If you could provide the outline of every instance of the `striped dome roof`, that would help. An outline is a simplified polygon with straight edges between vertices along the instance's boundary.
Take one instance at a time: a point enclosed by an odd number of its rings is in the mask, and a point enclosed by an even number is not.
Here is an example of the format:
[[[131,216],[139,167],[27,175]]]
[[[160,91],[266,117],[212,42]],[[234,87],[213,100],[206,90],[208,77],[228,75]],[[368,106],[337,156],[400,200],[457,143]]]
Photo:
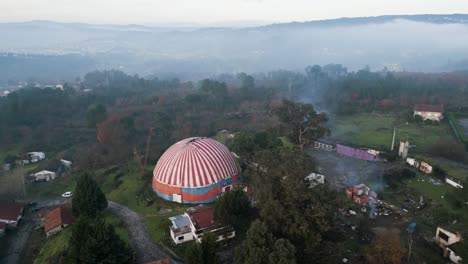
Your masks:
[[[208,138],[195,137],[182,140],[171,146],[161,157],[157,163],[153,172],[154,180],[167,185],[188,188],[198,188],[208,186],[230,177],[241,174],[234,157],[227,147],[215,140]]]

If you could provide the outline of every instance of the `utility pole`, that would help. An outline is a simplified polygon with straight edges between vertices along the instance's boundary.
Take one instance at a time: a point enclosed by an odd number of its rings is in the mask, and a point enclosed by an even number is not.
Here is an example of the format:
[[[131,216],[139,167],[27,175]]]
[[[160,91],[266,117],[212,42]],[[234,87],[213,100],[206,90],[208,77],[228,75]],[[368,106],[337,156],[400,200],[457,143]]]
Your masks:
[[[410,259],[412,251],[413,237],[412,239],[413,234],[411,232],[410,234],[409,239],[409,243],[408,258],[408,263],[410,263]]]
[[[21,173],[22,183],[23,199],[24,201],[26,198],[26,192],[25,183],[24,176],[25,178],[24,171],[24,164],[22,164],[21,167]]]
[[[394,149],[395,142],[396,132],[396,126],[394,126],[393,137],[392,141],[391,150],[392,152]]]

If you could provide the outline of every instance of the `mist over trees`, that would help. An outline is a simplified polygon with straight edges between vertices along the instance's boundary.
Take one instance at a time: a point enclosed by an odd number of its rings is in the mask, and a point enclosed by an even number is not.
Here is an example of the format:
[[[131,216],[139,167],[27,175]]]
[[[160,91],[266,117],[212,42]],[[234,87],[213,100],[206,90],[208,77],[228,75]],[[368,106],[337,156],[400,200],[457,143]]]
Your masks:
[[[467,53],[466,15],[422,15],[418,16],[390,16],[363,18],[354,18],[298,23],[291,23],[245,28],[194,28],[190,29],[168,28],[155,28],[135,25],[125,26],[70,24],[41,21],[0,24],[0,35],[9,37],[0,43],[0,64],[0,84],[13,80],[68,80],[96,69],[121,69],[132,74],[147,76],[155,74],[166,77],[177,76],[186,79],[201,79],[212,74],[242,72],[258,73],[279,69],[298,70],[304,68],[312,62],[316,64],[341,63],[354,71],[369,65],[374,70],[386,68],[393,71],[407,71],[436,72],[468,69]]]

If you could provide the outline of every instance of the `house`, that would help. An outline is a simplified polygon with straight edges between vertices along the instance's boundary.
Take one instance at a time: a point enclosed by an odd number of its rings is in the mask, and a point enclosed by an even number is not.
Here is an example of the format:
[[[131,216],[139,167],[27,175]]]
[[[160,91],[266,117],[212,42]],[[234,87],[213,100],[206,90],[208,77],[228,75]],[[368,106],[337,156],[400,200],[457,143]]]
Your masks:
[[[184,243],[189,241],[196,240],[197,242],[201,242],[204,233],[212,233],[216,235],[218,241],[220,241],[235,237],[235,230],[230,226],[222,225],[214,221],[214,208],[203,206],[199,206],[194,208],[189,208],[186,213],[169,218],[171,224],[169,228],[171,237],[176,245]]]
[[[50,171],[45,170],[38,172],[31,175],[33,179],[37,182],[48,181],[54,180],[56,177],[56,173]]]
[[[210,207],[200,206],[194,210],[188,212],[187,214],[190,218],[191,224],[190,226],[194,235],[194,239],[198,242],[201,242],[203,235],[204,234],[209,232],[215,234],[217,238],[217,242],[230,238],[233,238],[235,235],[235,230],[230,226],[222,225],[214,221],[214,208]]]
[[[13,227],[13,228],[17,227],[22,217],[23,212],[24,208],[24,204],[15,202],[13,201],[0,201],[0,223],[4,223],[9,227]]]
[[[449,246],[451,246],[457,243],[461,240],[461,235],[458,233],[452,233],[446,230],[439,227],[438,227],[436,231],[436,233],[435,242],[443,249],[443,253],[444,257],[449,257],[449,258],[452,262],[457,264],[462,263],[462,258],[455,253]]]
[[[45,223],[45,219],[48,212],[50,208],[43,207],[45,208],[41,208],[34,216],[36,225],[36,229],[44,227]]]
[[[426,119],[437,121],[439,121],[443,119],[444,108],[443,105],[430,105],[416,104],[414,107],[414,116],[418,115],[422,117],[423,120],[428,120]]]
[[[66,205],[63,205],[51,210],[46,214],[44,224],[44,230],[47,237],[49,237],[59,232],[75,221],[72,215],[72,210],[70,204]]]
[[[402,159],[406,159],[408,155],[409,147],[409,141],[407,140],[401,140],[399,149],[398,156],[402,158]]]
[[[458,182],[454,180],[447,177],[448,178],[445,178],[446,183],[447,183],[452,186],[456,188],[458,188],[462,189],[464,187],[460,184],[462,183],[459,181]]]
[[[304,180],[309,184],[309,188],[312,188],[320,184],[324,184],[325,182],[325,176],[321,174],[316,173],[312,173],[306,177],[305,178]]]
[[[172,217],[170,217],[171,224],[169,228],[171,237],[176,245],[181,244],[185,242],[193,240],[193,236],[191,227],[190,226],[191,224],[189,216],[185,214],[181,214],[183,215],[179,215]]]
[[[336,144],[333,143],[329,141],[323,140],[318,140],[314,141],[314,148],[319,149],[320,149],[328,151],[334,151],[336,148]]]
[[[27,154],[31,163],[35,163],[42,160],[46,157],[44,152],[28,152]]]

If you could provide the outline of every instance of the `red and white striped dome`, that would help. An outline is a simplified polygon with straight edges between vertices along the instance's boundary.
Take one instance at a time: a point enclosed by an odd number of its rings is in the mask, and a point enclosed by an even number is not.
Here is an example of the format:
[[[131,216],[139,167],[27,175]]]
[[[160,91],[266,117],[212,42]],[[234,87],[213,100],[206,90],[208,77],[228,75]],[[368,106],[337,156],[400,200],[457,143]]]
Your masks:
[[[215,140],[208,138],[193,137],[182,140],[171,146],[161,157],[157,163],[153,173],[155,181],[166,185],[185,188],[199,188],[215,184],[223,180],[241,174],[234,157],[227,147]]]

